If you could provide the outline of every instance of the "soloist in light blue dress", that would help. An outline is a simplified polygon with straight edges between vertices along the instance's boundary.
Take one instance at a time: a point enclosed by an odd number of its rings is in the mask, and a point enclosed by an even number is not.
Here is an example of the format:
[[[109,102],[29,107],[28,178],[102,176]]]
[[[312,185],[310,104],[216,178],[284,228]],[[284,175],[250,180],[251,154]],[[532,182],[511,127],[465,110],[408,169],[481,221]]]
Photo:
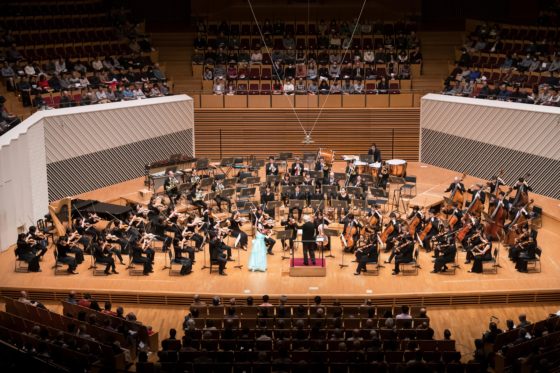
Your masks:
[[[266,271],[267,267],[267,249],[264,240],[266,236],[260,232],[257,232],[255,239],[252,240],[251,254],[249,260],[248,267],[250,271]]]

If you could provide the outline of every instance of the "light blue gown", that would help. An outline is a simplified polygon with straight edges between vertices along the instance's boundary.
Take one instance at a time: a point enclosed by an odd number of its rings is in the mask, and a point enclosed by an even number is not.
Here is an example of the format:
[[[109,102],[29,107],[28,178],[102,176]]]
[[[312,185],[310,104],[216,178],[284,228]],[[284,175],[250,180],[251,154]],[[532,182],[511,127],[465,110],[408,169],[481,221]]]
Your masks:
[[[266,271],[267,267],[267,249],[264,240],[266,236],[260,232],[257,232],[255,239],[252,240],[251,254],[249,260],[248,267],[250,271]]]

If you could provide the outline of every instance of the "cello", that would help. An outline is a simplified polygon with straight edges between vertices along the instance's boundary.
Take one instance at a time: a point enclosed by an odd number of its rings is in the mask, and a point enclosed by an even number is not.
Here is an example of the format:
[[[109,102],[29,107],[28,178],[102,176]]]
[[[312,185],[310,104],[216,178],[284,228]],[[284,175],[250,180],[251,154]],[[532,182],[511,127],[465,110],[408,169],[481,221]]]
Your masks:
[[[352,216],[352,219],[348,225],[347,226],[343,234],[343,238],[344,238],[343,242],[345,246],[345,250],[354,248],[356,242],[355,241],[354,236],[358,233],[358,229],[356,225],[354,224],[354,220]]]
[[[468,212],[466,212],[463,218],[465,223],[466,222],[468,219],[468,223],[463,224],[465,225],[457,232],[457,237],[458,241],[463,241],[466,236],[470,231],[472,228],[473,224],[470,216]]]

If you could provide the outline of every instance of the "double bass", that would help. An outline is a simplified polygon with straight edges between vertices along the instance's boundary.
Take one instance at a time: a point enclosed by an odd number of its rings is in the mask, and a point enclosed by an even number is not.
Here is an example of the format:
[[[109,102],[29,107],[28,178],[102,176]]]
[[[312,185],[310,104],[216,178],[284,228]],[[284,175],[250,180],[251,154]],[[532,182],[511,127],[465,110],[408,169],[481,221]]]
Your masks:
[[[485,223],[484,230],[485,234],[489,237],[494,238],[498,238],[499,236],[498,234],[502,232],[508,214],[503,203],[498,206],[494,207],[489,213],[489,220]],[[510,188],[504,198],[504,199],[510,194],[513,189]]]
[[[457,203],[458,206],[463,206],[464,200],[464,195],[462,191],[458,188],[459,183],[462,183],[466,176],[466,173],[463,173],[460,179],[455,185],[452,191],[451,192],[450,199],[453,203]]]
[[[513,220],[510,225],[508,231],[505,236],[504,240],[504,244],[509,246],[514,245],[516,240],[519,236],[521,231],[519,228],[527,222],[527,218],[521,213],[518,218]],[[531,205],[535,200],[530,200],[526,205],[519,209],[519,211],[525,209]]]

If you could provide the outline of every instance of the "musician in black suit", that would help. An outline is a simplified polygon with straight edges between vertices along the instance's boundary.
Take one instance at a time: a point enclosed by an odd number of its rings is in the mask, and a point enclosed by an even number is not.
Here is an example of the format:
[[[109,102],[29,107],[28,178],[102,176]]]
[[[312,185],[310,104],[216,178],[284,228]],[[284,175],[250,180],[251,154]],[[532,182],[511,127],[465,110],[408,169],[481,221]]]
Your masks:
[[[360,231],[363,226],[356,218],[353,213],[350,213],[340,222],[344,224],[343,231],[343,235],[346,236],[348,231],[354,228],[356,229],[353,235],[352,234],[353,246],[347,241],[343,251],[349,252],[353,252],[360,237]]]
[[[360,275],[362,271],[367,272],[366,267],[367,263],[376,263],[378,260],[378,242],[374,235],[370,235],[367,242],[365,247],[361,248],[356,251],[356,256],[358,263],[356,270],[354,275]]]
[[[355,164],[355,160],[351,160],[353,161],[347,161],[347,165],[345,169],[346,178],[348,179],[347,181],[348,185],[350,185],[354,184],[357,174],[357,168]]]
[[[389,215],[390,219],[385,228],[386,229],[390,228],[389,227],[389,226],[393,226],[393,230],[392,231],[388,236],[386,242],[385,252],[388,252],[394,249],[394,239],[401,233],[400,231],[401,229],[399,221],[397,219],[396,214],[393,212]]]
[[[109,270],[111,269],[113,274],[119,274],[116,270],[115,261],[112,256],[113,255],[109,250],[106,243],[103,240],[99,239],[92,244],[93,248],[93,255],[96,263],[102,263],[107,265],[104,272],[107,276],[110,274]]]
[[[468,272],[473,273],[483,273],[483,266],[482,261],[488,261],[492,259],[492,242],[486,238],[482,232],[480,238],[480,242],[477,246],[472,248],[470,252],[473,259],[474,259],[472,267]]]
[[[273,201],[275,201],[275,195],[270,185],[267,185],[264,193],[261,194],[261,204],[264,211],[266,213],[274,219],[275,217],[275,210],[274,208],[268,209],[267,207],[267,203]]]
[[[457,251],[455,243],[455,239],[453,235],[449,235],[445,243],[439,246],[440,250],[439,251],[440,255],[435,259],[434,266],[432,273],[444,272],[448,269],[446,264],[454,262]]]
[[[464,185],[459,177],[455,177],[454,180],[444,192],[448,192],[459,191],[463,193],[465,192],[465,188]]]
[[[228,207],[228,212],[231,212],[231,209],[232,203],[230,199],[226,197],[221,195],[221,193],[224,189],[224,186],[221,179],[215,179],[211,187],[212,191],[216,193],[214,199],[218,208],[218,212],[222,212],[222,208],[221,205],[223,202],[227,203]]]
[[[289,249],[293,249],[293,245],[294,241],[297,237],[297,223],[292,214],[289,214],[287,220],[285,220],[281,221],[281,225],[284,226],[285,230],[289,230],[292,231],[292,235],[289,239]],[[281,242],[283,250],[286,250],[285,241],[287,240],[283,239],[282,238]]]
[[[518,254],[515,267],[519,272],[528,272],[527,267],[527,261],[530,260],[535,259],[537,251],[539,254],[541,253],[537,243],[537,236],[538,232],[529,225],[524,227],[523,233],[520,242],[516,245]]]
[[[204,196],[202,191],[199,187],[198,184],[194,184],[196,185],[193,185],[188,196],[187,197],[191,202],[194,206],[198,208],[200,214],[202,215],[202,211],[206,210],[208,208],[207,204],[203,201]]]
[[[150,248],[148,246],[150,242],[148,238],[144,238],[137,242],[132,248],[132,263],[143,264],[143,275],[147,276],[149,273],[153,272],[153,266],[152,266],[154,251]],[[143,256],[144,253],[147,256]]]
[[[274,157],[270,156],[272,157],[269,157],[269,163],[266,165],[265,170],[267,176],[270,175],[278,175],[279,173],[278,165],[275,162]]]
[[[512,199],[511,203],[512,207],[518,208],[524,205],[524,200],[529,201],[528,192],[533,190],[528,184],[522,176],[513,186],[513,189],[516,190],[516,196]]]
[[[431,224],[431,228],[425,236],[421,243],[423,248],[428,252],[432,250],[430,243],[431,239],[439,233],[440,223],[439,219],[435,215],[435,210],[429,209],[428,217],[424,223],[424,227]]]
[[[290,196],[290,200],[298,200],[305,201],[306,197],[305,193],[301,192],[300,187],[296,185],[294,193]],[[304,209],[300,208],[294,207],[289,209],[289,213],[294,215],[294,211],[297,210],[298,216],[298,221],[301,220],[302,210]]]
[[[15,252],[17,259],[25,261],[28,265],[28,270],[31,272],[41,272],[39,261],[40,257],[37,254],[33,247],[26,239],[26,234],[21,232],[18,236]]]
[[[314,249],[315,248],[316,232],[316,228],[314,224],[311,220],[310,216],[306,215],[304,217],[304,223],[300,227],[298,224],[297,228],[302,230],[303,251],[304,259],[304,265],[309,265],[308,256],[310,257],[313,265],[316,265]]]
[[[304,170],[304,166],[303,162],[301,162],[299,157],[296,156],[294,161],[292,165],[290,170],[290,174],[293,176],[299,176],[303,174]]]
[[[47,251],[48,243],[48,241],[46,237],[42,232],[38,232],[36,227],[34,226],[30,226],[28,232],[27,238],[35,241],[35,245],[33,245],[35,249],[39,251],[38,255],[41,259],[44,256]]]
[[[73,274],[77,274],[76,270],[77,266],[76,258],[70,255],[70,247],[67,241],[67,237],[62,235],[59,239],[56,245],[57,249],[57,261],[68,265],[68,270],[67,268],[68,273]]]
[[[374,163],[379,162],[379,163],[382,162],[381,153],[376,144],[374,142],[369,149],[368,151],[368,155],[373,155],[373,161]]]
[[[511,260],[517,264],[521,253],[528,249],[532,249],[533,253],[538,244],[537,241],[538,231],[532,228],[531,224],[524,224],[522,227],[522,232],[516,240],[516,243],[510,247],[508,256],[510,260]]]
[[[410,239],[406,239],[408,240],[400,247],[399,253],[395,257],[395,266],[392,274],[396,276],[399,272],[399,265],[402,263],[408,263],[413,260],[414,244],[414,240]]]
[[[314,168],[315,171],[322,171],[323,173],[323,181],[324,181],[328,178],[329,172],[329,167],[326,163],[324,157],[320,157],[317,161]]]
[[[484,207],[486,196],[483,190],[482,189],[482,184],[477,183],[479,184],[475,184],[466,191],[472,195],[472,197],[471,201],[468,206],[468,211],[474,214],[479,215]],[[475,212],[474,205],[478,199],[479,201],[480,199],[481,206],[479,210]],[[473,207],[473,209],[470,208]]]
[[[226,254],[224,253],[225,249],[223,243],[217,235],[213,235],[210,241],[209,245],[210,257],[212,261],[217,262],[219,269],[219,275],[225,276],[227,275],[224,271],[226,264],[228,260]]]
[[[170,199],[173,204],[176,200],[179,195],[178,186],[179,188],[179,182],[177,178],[175,177],[174,172],[170,170],[169,172],[168,170],[168,175],[164,182],[164,190],[166,194]]]
[[[173,244],[174,254],[173,262],[181,265],[180,275],[187,275],[189,271],[188,267],[195,263],[195,252],[194,248],[188,246],[186,239],[181,240],[175,239]],[[188,253],[189,258],[182,257],[183,252]]]

